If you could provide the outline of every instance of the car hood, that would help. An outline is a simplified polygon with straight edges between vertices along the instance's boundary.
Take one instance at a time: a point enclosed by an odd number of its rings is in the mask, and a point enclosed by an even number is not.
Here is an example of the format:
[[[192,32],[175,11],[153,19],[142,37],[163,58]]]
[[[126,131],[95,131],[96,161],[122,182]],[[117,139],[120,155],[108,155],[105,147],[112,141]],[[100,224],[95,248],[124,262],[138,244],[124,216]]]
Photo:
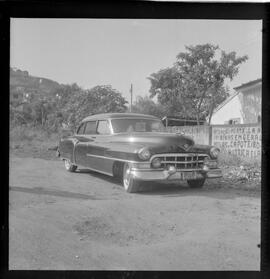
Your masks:
[[[115,135],[111,138],[111,142],[126,144],[135,146],[140,147],[147,147],[155,153],[172,152],[185,152],[189,150],[194,146],[194,142],[192,138],[178,134],[170,133],[158,133],[148,132],[150,133],[145,132],[141,133],[137,132],[130,133],[120,134]]]

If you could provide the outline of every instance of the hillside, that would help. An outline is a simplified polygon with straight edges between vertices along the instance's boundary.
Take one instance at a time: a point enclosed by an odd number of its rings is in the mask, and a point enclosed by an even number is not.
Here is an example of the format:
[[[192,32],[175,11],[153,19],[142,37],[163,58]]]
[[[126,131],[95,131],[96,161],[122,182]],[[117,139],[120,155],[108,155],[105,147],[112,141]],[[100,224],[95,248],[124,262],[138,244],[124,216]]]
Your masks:
[[[15,93],[15,96],[20,93],[26,94],[29,93],[46,94],[54,92],[56,90],[61,87],[61,85],[55,81],[48,79],[39,77],[31,76],[28,72],[13,68],[10,68],[10,91],[11,99]]]

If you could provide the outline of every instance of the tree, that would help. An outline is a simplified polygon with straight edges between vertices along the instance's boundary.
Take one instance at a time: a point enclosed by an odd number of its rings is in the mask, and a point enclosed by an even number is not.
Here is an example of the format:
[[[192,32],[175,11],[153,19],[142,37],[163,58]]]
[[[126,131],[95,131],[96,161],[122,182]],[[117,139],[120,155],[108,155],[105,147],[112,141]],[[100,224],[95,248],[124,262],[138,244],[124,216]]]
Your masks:
[[[32,118],[35,124],[39,124],[44,127],[48,119],[48,117],[49,115],[54,113],[55,112],[55,108],[56,106],[54,100],[53,100],[50,98],[35,96],[35,98],[33,98],[31,104],[28,104],[29,108],[30,106],[31,114]]]
[[[89,90],[79,91],[72,95],[72,96],[67,104],[64,109],[63,114],[67,117],[67,121],[70,125],[72,127],[76,126],[83,118],[92,114],[114,112],[125,112],[127,109],[126,104],[127,102],[118,91],[114,89],[109,85],[105,85],[101,86],[97,86]]]
[[[218,46],[210,44],[202,44],[204,45],[186,46],[186,52],[182,52],[177,55],[177,60],[173,67],[160,70],[156,73],[151,74],[149,78],[151,82],[150,97],[157,96],[159,103],[166,105],[170,114],[176,114],[183,117],[196,117],[198,125],[199,119],[204,117],[209,116],[209,123],[210,123],[213,111],[216,107],[228,97],[228,88],[224,85],[227,79],[232,80],[238,73],[240,64],[246,61],[248,58],[247,56],[237,57],[235,52],[227,53],[221,50]],[[220,59],[216,58],[220,53]]]
[[[56,100],[57,108],[60,111],[64,108],[74,95],[80,94],[83,90],[83,89],[79,87],[76,83],[74,83],[70,85],[60,85],[62,86],[54,90],[51,94],[52,97]]]
[[[151,115],[161,118],[164,116],[165,112],[165,106],[164,108],[161,104],[157,104],[151,99],[147,96],[144,97],[138,96],[133,106],[132,107],[132,111],[136,113],[148,114]]]

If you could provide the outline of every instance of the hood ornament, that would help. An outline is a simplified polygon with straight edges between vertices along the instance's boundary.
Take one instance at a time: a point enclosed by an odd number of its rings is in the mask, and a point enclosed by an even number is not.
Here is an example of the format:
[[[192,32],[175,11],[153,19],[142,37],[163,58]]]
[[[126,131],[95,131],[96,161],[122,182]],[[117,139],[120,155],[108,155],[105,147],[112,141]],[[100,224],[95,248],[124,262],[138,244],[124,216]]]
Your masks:
[[[180,147],[183,148],[186,152],[190,147],[191,146],[187,143],[186,143],[182,146]]]

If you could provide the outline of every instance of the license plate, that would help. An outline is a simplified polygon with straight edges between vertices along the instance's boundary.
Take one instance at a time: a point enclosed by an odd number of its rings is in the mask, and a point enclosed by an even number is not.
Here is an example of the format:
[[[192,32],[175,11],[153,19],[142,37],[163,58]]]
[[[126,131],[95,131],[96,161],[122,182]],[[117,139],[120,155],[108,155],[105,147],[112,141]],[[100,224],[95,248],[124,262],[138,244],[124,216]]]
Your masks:
[[[185,180],[196,179],[201,178],[201,175],[199,173],[195,172],[177,172],[175,173],[168,178],[170,179],[174,179]]]

